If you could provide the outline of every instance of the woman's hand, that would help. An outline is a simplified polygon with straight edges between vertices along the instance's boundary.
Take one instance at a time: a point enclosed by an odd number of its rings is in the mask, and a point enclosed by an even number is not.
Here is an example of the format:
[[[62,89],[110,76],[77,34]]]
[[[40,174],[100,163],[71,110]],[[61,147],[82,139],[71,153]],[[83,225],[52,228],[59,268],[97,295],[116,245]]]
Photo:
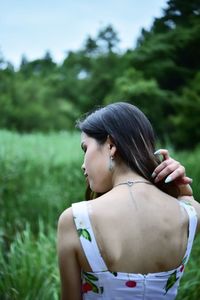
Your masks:
[[[154,179],[155,183],[160,181],[164,179],[165,177],[165,182],[166,184],[173,181],[178,187],[180,191],[180,193],[179,197],[184,196],[192,196],[193,193],[191,188],[190,185],[192,183],[192,179],[186,176],[185,168],[177,161],[173,159],[169,156],[169,154],[168,150],[164,149],[160,149],[154,153],[156,154],[154,155],[162,155],[164,159],[154,171],[152,175]]]

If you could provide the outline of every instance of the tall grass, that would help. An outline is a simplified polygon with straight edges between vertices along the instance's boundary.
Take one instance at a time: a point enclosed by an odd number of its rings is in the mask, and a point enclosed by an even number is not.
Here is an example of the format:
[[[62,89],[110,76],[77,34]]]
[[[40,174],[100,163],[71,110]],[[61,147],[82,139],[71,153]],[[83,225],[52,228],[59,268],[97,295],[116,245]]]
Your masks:
[[[174,153],[174,157],[175,157],[186,167],[187,175],[193,178],[193,180],[192,186],[194,194],[194,198],[200,202],[200,163],[199,165],[200,159],[200,146],[196,148],[197,149],[190,151],[192,152],[183,151],[176,153]]]
[[[55,243],[56,232],[51,228],[44,228],[44,223],[39,221],[39,232],[36,238],[31,231],[30,227],[27,223],[25,230],[21,233],[17,233],[13,242],[11,243],[9,252],[6,254],[0,253],[0,299],[3,300],[35,300],[33,299],[42,300],[59,300],[59,278],[56,255],[56,241]]]
[[[68,207],[72,202],[83,200],[84,190],[84,181],[80,167],[82,160],[80,147],[79,134],[64,133],[52,134],[46,136],[41,134],[21,135],[4,131],[0,133],[0,227],[4,229],[5,238],[9,239],[16,231],[23,230],[27,219],[30,223],[31,227],[34,231],[38,231],[37,220],[40,217],[46,224],[50,224],[56,227],[56,222],[61,211]]]
[[[83,160],[80,148],[80,138],[78,133],[53,133],[48,135],[38,134],[23,135],[6,131],[0,131],[0,300],[46,300],[50,299],[55,300],[59,299],[59,282],[55,242],[57,222],[60,213],[74,202],[84,200],[84,179],[80,168]],[[198,237],[193,248],[192,255],[181,283],[178,300],[200,300],[200,237]],[[200,200],[200,187],[199,183],[200,173],[200,147],[192,152],[172,152],[174,157],[181,161],[186,166],[187,174],[193,178],[193,188],[195,197]]]
[[[194,243],[190,259],[187,265],[182,279],[181,279],[179,291],[178,295],[177,300],[199,300],[200,298],[200,234],[196,239]]]

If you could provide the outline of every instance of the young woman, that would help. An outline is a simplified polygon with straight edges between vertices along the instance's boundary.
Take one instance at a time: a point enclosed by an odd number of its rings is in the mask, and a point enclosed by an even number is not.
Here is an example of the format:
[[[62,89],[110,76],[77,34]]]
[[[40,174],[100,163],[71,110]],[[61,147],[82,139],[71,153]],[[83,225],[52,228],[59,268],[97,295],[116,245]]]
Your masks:
[[[106,106],[88,115],[76,125],[81,129],[81,147],[85,153],[84,162],[82,168],[90,189],[101,196],[94,199],[74,204],[62,213],[59,220],[58,229],[58,250],[62,289],[62,300],[98,299],[117,300],[141,300],[175,299],[180,280],[183,274],[185,266],[189,258],[195,233],[200,229],[200,204],[192,198],[192,191],[188,184],[192,181],[185,174],[184,168],[177,162],[168,156],[168,150],[161,150],[155,154],[155,145],[154,134],[150,123],[144,114],[136,107],[127,103],[120,102]],[[163,162],[159,161],[158,153],[165,157]]]

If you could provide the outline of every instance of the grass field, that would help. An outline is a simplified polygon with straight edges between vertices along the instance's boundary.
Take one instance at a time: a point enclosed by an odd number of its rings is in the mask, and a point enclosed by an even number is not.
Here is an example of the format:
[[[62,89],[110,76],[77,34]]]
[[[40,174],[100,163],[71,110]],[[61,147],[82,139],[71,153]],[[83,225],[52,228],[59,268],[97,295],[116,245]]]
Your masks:
[[[46,135],[40,134],[21,135],[5,131],[0,131],[0,257],[0,300],[55,300],[59,299],[59,278],[57,265],[56,244],[56,230],[58,217],[62,211],[73,203],[84,199],[84,179],[80,169],[83,157],[80,147],[80,138],[78,133],[71,133],[63,132]],[[200,300],[200,236],[195,242],[191,259],[186,269],[185,275],[182,280],[178,300]],[[173,156],[181,161],[186,167],[188,175],[194,179],[193,184],[195,199],[200,199],[199,179],[200,175],[200,147],[194,151],[177,153],[172,150]]]

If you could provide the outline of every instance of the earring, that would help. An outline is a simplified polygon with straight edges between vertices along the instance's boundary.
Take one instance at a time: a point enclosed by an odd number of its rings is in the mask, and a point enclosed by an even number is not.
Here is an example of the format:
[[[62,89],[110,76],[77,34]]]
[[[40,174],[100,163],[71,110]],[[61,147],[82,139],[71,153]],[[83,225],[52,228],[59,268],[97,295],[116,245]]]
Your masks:
[[[113,156],[110,156],[109,165],[109,171],[113,171],[114,167],[114,160]]]

